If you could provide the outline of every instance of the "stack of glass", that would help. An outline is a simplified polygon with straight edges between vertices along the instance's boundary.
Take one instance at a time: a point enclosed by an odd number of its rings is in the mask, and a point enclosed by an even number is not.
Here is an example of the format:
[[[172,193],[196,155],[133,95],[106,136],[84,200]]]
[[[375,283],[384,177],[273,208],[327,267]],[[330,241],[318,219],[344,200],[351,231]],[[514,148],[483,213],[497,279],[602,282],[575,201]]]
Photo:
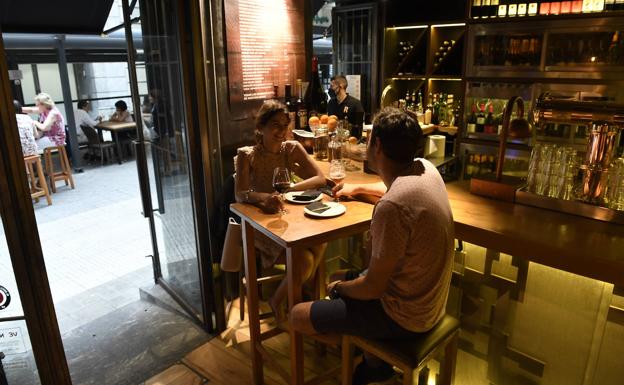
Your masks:
[[[607,204],[610,208],[621,211],[624,211],[624,158],[620,156],[613,164],[609,173],[609,180],[607,194]]]
[[[536,144],[531,154],[527,182],[527,187],[528,191],[541,195],[559,199],[569,200],[574,199],[574,180],[577,174],[579,168],[577,153],[572,147],[566,146],[556,146],[552,144]]]

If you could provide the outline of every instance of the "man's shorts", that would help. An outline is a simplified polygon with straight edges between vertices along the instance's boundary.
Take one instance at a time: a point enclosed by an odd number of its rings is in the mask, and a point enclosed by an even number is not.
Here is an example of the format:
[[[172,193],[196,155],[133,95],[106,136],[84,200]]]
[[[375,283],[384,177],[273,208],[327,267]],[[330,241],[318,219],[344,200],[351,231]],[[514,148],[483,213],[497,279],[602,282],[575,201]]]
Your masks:
[[[413,337],[419,334],[405,329],[398,324],[386,314],[380,300],[358,300],[347,298],[338,298],[340,299],[314,301],[311,307],[310,316],[313,327],[318,333],[327,334],[345,334],[370,338],[395,339]]]

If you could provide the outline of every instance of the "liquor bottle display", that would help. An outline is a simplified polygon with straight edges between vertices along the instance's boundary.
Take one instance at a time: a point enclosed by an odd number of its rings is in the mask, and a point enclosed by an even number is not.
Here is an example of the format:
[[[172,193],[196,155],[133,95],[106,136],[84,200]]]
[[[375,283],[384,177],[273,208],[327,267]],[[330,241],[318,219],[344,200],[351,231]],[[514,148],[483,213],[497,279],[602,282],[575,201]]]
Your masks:
[[[290,84],[285,84],[285,92],[284,103],[287,109],[289,117],[289,125],[288,129],[289,133],[289,136],[292,135],[292,130],[296,128],[297,112],[295,108],[295,104],[292,99],[292,88]]]
[[[309,85],[305,93],[304,102],[308,115],[313,116],[323,114],[327,112],[327,96],[321,84],[318,69],[318,57],[312,57],[312,72]]]
[[[624,64],[622,56],[623,48],[619,30],[614,32],[598,32],[571,34],[552,34],[549,41],[546,59],[546,65],[552,66],[601,65],[611,65],[615,66]]]
[[[530,16],[543,15],[567,15],[575,13],[591,13],[608,12],[620,10],[624,10],[624,0],[580,0],[556,1],[546,0],[538,1],[516,0],[473,0],[470,12],[473,19],[481,19]]]
[[[473,19],[477,19],[481,17],[481,0],[473,0],[471,8],[471,15]]]
[[[297,79],[296,83],[298,92],[298,97],[295,103],[296,107],[297,117],[295,124],[296,129],[306,129],[308,125],[308,116],[306,107],[303,101],[303,84],[301,79]]]
[[[541,46],[541,36],[537,35],[515,35],[511,36],[499,35],[488,35],[484,36],[480,36],[476,39],[475,52],[475,64],[481,66],[536,66],[540,64]]]

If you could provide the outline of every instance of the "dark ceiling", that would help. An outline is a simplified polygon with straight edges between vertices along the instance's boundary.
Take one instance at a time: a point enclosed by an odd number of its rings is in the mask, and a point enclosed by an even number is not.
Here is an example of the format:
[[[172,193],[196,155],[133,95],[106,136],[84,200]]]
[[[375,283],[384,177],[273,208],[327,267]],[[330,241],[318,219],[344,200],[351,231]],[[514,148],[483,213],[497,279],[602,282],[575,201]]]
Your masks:
[[[76,34],[98,34],[102,32],[114,0],[0,0],[0,29],[4,32],[33,33]]]

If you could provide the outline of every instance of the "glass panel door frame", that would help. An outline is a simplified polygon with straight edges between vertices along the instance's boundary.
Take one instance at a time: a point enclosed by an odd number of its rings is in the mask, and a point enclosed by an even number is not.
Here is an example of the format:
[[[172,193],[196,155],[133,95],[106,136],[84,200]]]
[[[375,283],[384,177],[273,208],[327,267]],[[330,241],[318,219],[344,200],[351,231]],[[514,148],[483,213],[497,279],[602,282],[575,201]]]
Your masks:
[[[0,30],[0,208],[7,244],[24,313],[23,319],[26,323],[40,379],[43,385],[71,385],[71,380],[55,312],[49,285],[35,217],[29,190],[25,176],[26,172],[18,133],[15,112],[12,102],[13,98],[9,79],[2,35]]]
[[[145,148],[149,143],[143,136],[141,120],[137,118],[137,163],[144,215],[149,218],[154,252],[153,260],[155,281],[161,285],[187,312],[194,319],[209,332],[221,330],[224,323],[223,300],[213,278],[212,247],[208,221],[214,195],[212,179],[214,166],[210,154],[206,149],[210,143],[206,134],[214,117],[213,101],[206,89],[207,81],[203,66],[202,32],[200,20],[199,2],[191,1],[185,5],[175,0],[178,23],[178,37],[177,42],[179,52],[184,103],[184,112],[188,138],[188,169],[190,174],[192,207],[193,211],[202,307],[201,312],[202,318],[195,316],[195,310],[175,288],[164,278],[161,270],[156,237],[154,211],[152,204]],[[134,106],[141,106],[135,69],[136,52],[133,47],[128,0],[123,0],[124,21],[128,48],[128,60],[132,97]]]

